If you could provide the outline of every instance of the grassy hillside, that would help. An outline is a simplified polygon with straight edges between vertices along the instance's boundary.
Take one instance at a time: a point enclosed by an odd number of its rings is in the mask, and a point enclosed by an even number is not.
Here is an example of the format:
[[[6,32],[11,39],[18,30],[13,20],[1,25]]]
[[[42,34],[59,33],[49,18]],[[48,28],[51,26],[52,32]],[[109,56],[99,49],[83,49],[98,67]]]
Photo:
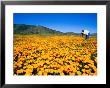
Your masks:
[[[81,35],[79,33],[69,32],[64,33],[59,31],[54,30],[40,25],[37,26],[33,25],[19,24],[14,24],[14,34],[27,34],[25,35],[29,34],[33,34],[46,35]],[[96,35],[98,34],[95,33],[91,34],[91,36],[98,36]]]
[[[38,26],[31,25],[19,24],[14,24],[14,34],[39,34],[44,35],[57,34],[64,34],[62,32],[51,29],[43,26],[38,25]]]

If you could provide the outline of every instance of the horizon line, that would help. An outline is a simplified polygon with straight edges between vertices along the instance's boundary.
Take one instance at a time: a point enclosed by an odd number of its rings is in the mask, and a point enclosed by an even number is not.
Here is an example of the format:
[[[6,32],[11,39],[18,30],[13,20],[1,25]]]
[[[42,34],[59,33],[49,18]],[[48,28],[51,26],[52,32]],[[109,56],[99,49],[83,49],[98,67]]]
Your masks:
[[[37,24],[36,25],[34,24],[23,24],[25,23],[21,24],[17,23],[13,23],[15,26],[15,24],[18,25],[25,25],[36,26],[36,27],[39,26],[45,27],[50,29],[53,30],[64,33],[67,33],[71,31],[65,32],[59,31],[45,26]],[[80,34],[78,32],[70,32],[73,33],[77,33]],[[90,34],[95,34],[96,33],[97,35],[97,32],[92,33]]]

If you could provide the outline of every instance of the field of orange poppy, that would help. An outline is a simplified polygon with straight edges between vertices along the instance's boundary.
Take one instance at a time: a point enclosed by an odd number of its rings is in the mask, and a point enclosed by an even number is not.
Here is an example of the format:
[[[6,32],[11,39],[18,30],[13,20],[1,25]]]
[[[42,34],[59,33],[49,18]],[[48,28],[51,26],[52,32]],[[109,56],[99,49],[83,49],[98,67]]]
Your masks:
[[[66,36],[64,35],[60,36],[56,35],[52,36],[48,36],[30,35],[14,35],[14,44],[13,53],[14,51],[13,60],[13,69],[14,75],[23,75],[28,76],[37,75],[41,76],[52,75],[58,75],[63,76],[67,75],[74,76],[86,76],[90,75],[93,76],[97,75],[97,41],[96,37],[90,37],[90,38],[86,40],[83,38],[79,36]]]

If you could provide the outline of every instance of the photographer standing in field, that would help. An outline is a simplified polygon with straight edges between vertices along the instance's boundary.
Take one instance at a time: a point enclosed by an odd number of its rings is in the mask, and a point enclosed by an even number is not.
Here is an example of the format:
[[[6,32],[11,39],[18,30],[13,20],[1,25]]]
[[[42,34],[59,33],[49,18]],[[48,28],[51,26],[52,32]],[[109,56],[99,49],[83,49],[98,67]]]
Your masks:
[[[85,39],[88,39],[90,36],[90,32],[87,30],[82,30],[81,34],[83,38],[84,34],[85,35]]]

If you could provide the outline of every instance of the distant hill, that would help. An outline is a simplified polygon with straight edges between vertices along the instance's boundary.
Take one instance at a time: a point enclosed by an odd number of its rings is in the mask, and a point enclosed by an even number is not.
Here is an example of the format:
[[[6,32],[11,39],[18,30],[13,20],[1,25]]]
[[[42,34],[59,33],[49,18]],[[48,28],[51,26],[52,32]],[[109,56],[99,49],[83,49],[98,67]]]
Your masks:
[[[33,25],[19,24],[14,24],[14,34],[33,34],[46,35],[80,35],[80,33],[68,32],[65,33],[51,29],[40,25],[37,26]],[[92,34],[93,36],[97,34],[95,33]]]
[[[65,32],[67,33],[64,33],[64,35],[80,35],[80,33],[69,32]]]
[[[31,25],[19,24],[14,24],[14,34],[39,34],[43,35],[56,34],[63,34],[63,32],[57,31],[43,26],[38,25],[38,26]]]
[[[92,33],[91,36],[97,36],[97,33]]]

